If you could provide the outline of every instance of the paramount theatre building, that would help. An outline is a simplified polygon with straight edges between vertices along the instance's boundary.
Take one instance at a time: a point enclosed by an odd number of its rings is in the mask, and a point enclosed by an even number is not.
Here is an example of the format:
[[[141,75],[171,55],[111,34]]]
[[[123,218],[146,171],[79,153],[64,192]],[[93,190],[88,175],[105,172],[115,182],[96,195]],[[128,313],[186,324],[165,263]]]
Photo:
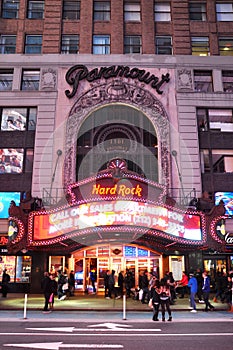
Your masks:
[[[140,273],[147,270],[155,273],[161,278],[166,271],[173,271],[175,278],[180,279],[183,270],[206,268],[214,273],[219,270],[227,270],[231,267],[232,235],[225,230],[224,219],[230,220],[220,206],[213,203],[206,211],[206,204],[197,210],[195,198],[200,198],[203,190],[201,179],[203,160],[200,155],[196,106],[203,104],[203,94],[194,92],[193,70],[188,66],[184,68],[182,60],[168,63],[149,58],[142,60],[128,59],[123,66],[118,56],[110,66],[100,59],[83,63],[83,58],[78,57],[76,64],[54,61],[48,62],[45,57],[41,57],[39,91],[27,95],[27,101],[22,101],[23,93],[17,91],[15,105],[37,105],[37,113],[32,183],[33,199],[27,192],[17,206],[10,209],[9,226],[9,237],[5,257],[7,267],[15,277],[16,290],[24,290],[29,287],[32,291],[40,291],[40,279],[44,271],[75,270],[76,290],[84,291],[90,283],[89,274],[92,269],[97,270],[97,286],[100,293],[103,289],[103,274],[108,269],[114,269],[117,273],[129,269],[133,272],[137,286]],[[19,85],[18,77],[14,78],[14,83]]]
[[[183,270],[189,271],[199,268],[208,270],[213,281],[217,271],[231,271],[233,258],[233,70],[233,6],[231,1],[161,0],[0,0],[0,276],[6,267],[11,277],[11,291],[41,292],[40,283],[44,271],[75,271],[76,291],[85,291],[89,284],[90,270],[97,270],[97,292],[103,291],[103,275],[106,270],[124,271],[128,268],[134,273],[136,286],[143,270],[154,271],[161,279],[166,271],[172,271],[176,280],[180,279]]]

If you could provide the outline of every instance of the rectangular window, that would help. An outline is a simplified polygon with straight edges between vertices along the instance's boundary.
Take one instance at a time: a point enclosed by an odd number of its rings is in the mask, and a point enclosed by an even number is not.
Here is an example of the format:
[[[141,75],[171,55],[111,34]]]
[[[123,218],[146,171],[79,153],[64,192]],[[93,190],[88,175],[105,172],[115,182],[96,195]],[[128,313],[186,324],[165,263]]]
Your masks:
[[[42,53],[42,35],[26,35],[25,42],[25,54],[38,54]]]
[[[62,35],[62,42],[61,53],[64,54],[77,54],[79,51],[79,35]]]
[[[28,12],[27,17],[30,19],[43,19],[44,17],[44,1],[39,1],[29,0],[28,3]]]
[[[209,49],[209,38],[207,37],[192,37],[191,40],[192,55],[199,56],[207,56],[210,54]]]
[[[124,52],[125,54],[138,53],[142,53],[141,50],[142,49],[141,44],[141,36],[125,36],[124,41]]]
[[[110,54],[110,36],[108,35],[94,35],[93,38],[93,54]]]
[[[40,70],[23,70],[22,75],[22,77],[21,90],[26,91],[32,91],[39,90],[40,74]]]
[[[35,107],[30,108],[30,107],[21,108],[23,107],[16,108],[18,107],[5,107],[1,109],[1,131],[16,131],[35,130],[36,126],[37,110]]]
[[[233,21],[233,3],[231,2],[232,3],[226,2],[228,3],[216,3],[216,11],[217,21]]]
[[[190,2],[189,5],[189,16],[190,20],[195,21],[206,21],[207,18],[206,13],[206,3],[204,2]]]
[[[213,86],[212,71],[196,70],[194,72],[194,87],[196,92],[204,92],[208,93],[213,92]]]
[[[125,3],[124,6],[124,21],[135,21],[140,22],[141,20],[141,14],[140,7],[140,3]]]
[[[24,167],[25,171],[25,173],[32,173],[33,167],[34,151],[33,149],[26,149],[25,163]]]
[[[5,18],[11,19],[18,18],[19,5],[20,1],[21,0],[3,0],[2,9],[2,17]]]
[[[231,37],[227,38],[227,37],[223,38],[219,38],[219,42],[218,40],[219,46],[219,55],[222,56],[233,56],[233,38]]]
[[[211,153],[212,153],[213,171],[215,173],[232,173],[233,171],[233,161],[232,150],[212,150]]]
[[[197,110],[197,114],[199,129],[199,131],[206,131],[210,130],[212,131],[229,132],[233,132],[233,110],[231,109],[206,109],[200,108],[198,109]]]
[[[14,54],[16,51],[16,36],[14,35],[0,35],[0,54]]]
[[[0,91],[10,91],[12,90],[13,78],[13,69],[0,69]]]
[[[97,21],[110,21],[110,1],[94,1],[94,20]]]
[[[232,93],[233,91],[233,71],[222,71],[222,78],[223,88],[224,92],[227,92]]]
[[[156,54],[161,55],[172,55],[172,38],[169,36],[156,36],[155,40],[155,44]]]
[[[167,2],[162,3],[156,2],[154,6],[154,18],[155,22],[167,22],[171,21],[171,9],[170,4],[171,3]]]
[[[0,149],[1,159],[1,173],[21,174],[23,170],[24,153],[24,149],[20,149],[4,148],[5,149]]]
[[[74,20],[79,20],[80,18],[80,1],[74,0],[64,0],[63,3],[63,19]]]

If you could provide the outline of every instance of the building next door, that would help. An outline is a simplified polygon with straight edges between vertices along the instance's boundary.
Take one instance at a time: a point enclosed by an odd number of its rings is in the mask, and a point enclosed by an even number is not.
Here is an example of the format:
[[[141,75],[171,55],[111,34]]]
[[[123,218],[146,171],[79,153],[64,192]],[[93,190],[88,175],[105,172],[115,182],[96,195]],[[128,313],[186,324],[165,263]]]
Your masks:
[[[72,260],[74,261],[75,281],[75,287],[76,291],[93,292],[93,285],[90,276],[94,270],[96,273],[96,281],[95,285],[98,293],[104,293],[104,276],[107,270],[115,270],[116,284],[117,285],[118,274],[122,272],[124,276],[127,268],[131,271],[135,280],[135,287],[138,287],[139,283],[139,275],[143,273],[146,270],[154,273],[161,279],[160,272],[162,269],[162,256],[155,252],[140,247],[128,245],[124,245],[116,247],[109,246],[100,246],[92,247],[73,253]]]

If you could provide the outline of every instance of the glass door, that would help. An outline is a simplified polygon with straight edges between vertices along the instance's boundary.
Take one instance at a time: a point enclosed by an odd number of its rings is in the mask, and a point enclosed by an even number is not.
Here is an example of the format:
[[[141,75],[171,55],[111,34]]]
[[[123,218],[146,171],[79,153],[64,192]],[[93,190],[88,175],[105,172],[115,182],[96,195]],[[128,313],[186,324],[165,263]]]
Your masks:
[[[109,258],[99,258],[98,261],[98,265],[97,280],[97,284],[98,290],[104,290],[104,276],[107,270],[109,270]]]

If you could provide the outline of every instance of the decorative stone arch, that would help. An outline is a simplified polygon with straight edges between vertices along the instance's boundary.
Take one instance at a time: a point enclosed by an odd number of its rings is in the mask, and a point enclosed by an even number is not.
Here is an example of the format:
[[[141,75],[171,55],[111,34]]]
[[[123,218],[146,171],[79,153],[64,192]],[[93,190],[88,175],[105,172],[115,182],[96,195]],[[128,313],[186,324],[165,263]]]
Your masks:
[[[141,111],[152,123],[156,131],[158,139],[158,150],[159,172],[159,182],[165,185],[169,188],[171,183],[170,174],[170,146],[169,121],[165,110],[161,102],[152,94],[142,86],[140,86],[117,79],[100,84],[91,86],[90,89],[79,97],[72,108],[69,115],[66,126],[65,145],[65,152],[63,182],[65,187],[70,184],[76,182],[76,160],[77,140],[79,129],[86,118],[97,109],[110,104],[118,103],[128,105]]]

